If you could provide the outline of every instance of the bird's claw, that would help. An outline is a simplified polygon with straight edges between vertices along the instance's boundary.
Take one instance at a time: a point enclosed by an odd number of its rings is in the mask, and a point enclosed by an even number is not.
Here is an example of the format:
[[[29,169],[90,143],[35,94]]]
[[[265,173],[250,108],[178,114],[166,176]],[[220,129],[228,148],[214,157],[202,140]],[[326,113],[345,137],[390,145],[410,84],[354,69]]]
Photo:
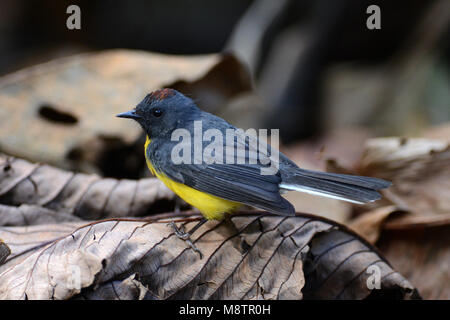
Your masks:
[[[203,258],[203,254],[202,253],[195,245],[190,239],[189,237],[188,239],[184,240],[189,245],[193,251],[198,253],[201,260]]]
[[[195,245],[190,238],[190,233],[185,231],[183,226],[180,227],[180,228],[176,225],[174,221],[172,221],[166,225],[170,226],[173,229],[176,236],[187,243],[191,248],[193,251],[199,253],[200,259],[204,258],[202,253]]]
[[[190,234],[187,232],[185,230],[183,225],[180,227],[177,226],[174,221],[172,221],[166,225],[170,226],[173,230],[177,237],[183,240],[186,240],[190,238]]]

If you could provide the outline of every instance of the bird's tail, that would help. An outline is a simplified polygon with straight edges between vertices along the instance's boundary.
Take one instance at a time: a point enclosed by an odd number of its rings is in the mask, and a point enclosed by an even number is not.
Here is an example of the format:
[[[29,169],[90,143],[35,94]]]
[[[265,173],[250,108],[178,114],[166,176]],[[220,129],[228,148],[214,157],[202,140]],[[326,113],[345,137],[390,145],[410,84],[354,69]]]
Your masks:
[[[374,201],[380,199],[381,196],[378,190],[390,187],[391,183],[381,179],[370,177],[332,173],[313,171],[301,169],[297,169],[294,173],[288,175],[282,178],[281,189],[297,191],[332,198],[360,204]]]

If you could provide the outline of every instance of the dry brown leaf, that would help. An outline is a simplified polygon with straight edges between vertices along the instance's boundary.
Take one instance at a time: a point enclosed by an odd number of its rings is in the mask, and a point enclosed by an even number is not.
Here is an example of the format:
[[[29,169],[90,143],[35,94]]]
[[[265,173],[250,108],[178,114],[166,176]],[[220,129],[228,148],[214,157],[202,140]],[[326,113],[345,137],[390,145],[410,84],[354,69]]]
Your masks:
[[[242,65],[231,55],[214,54],[193,56],[176,56],[128,50],[111,50],[98,53],[83,54],[56,60],[19,71],[0,79],[0,151],[33,161],[43,162],[67,169],[74,169],[98,173],[99,166],[104,174],[111,166],[123,170],[131,162],[130,167],[136,168],[134,161],[144,166],[141,147],[135,153],[132,144],[142,135],[139,126],[129,121],[125,121],[115,118],[115,114],[132,109],[148,92],[167,86],[188,90],[188,94],[195,93],[195,98],[200,100],[202,107],[211,105],[215,109],[229,97],[250,90],[250,80]]]
[[[396,230],[406,230],[421,229],[433,227],[450,226],[450,214],[443,214],[441,215],[427,215],[423,216],[409,215],[400,217],[389,221],[384,225],[384,229],[393,231]]]
[[[383,194],[396,204],[418,215],[439,214],[450,213],[450,147],[448,142],[443,140],[434,140],[415,138],[381,138],[368,140],[367,148],[361,164],[361,173],[390,180],[394,184]]]
[[[82,221],[82,219],[67,212],[61,211],[59,212],[38,206],[32,205],[9,206],[0,204],[0,226],[21,226],[45,224]]]
[[[26,205],[35,205],[59,212],[65,212],[80,218],[90,220],[110,217],[133,216],[140,216],[152,214],[151,208],[161,202],[174,199],[174,194],[161,182],[155,178],[151,178],[136,180],[120,180],[109,178],[102,178],[96,175],[91,175],[69,172],[45,164],[33,164],[21,159],[10,157],[0,154],[0,203],[12,206]],[[5,221],[5,219],[16,225],[21,221],[25,220],[18,216],[13,223],[10,216],[16,213],[20,213],[31,218],[30,214],[36,218],[38,213],[27,212],[26,207],[16,208],[1,207],[0,210],[6,213],[0,219]],[[5,216],[7,211],[9,217]]]
[[[94,290],[79,294],[73,299],[94,300],[156,300],[156,298],[152,296],[144,285],[137,279],[136,279],[138,275],[134,274],[129,277],[121,281],[113,281],[107,282],[101,285]]]
[[[7,299],[129,298],[168,299],[296,299],[309,298],[332,299],[356,299],[379,297],[418,298],[417,292],[401,275],[395,272],[373,247],[345,228],[331,222],[312,216],[281,217],[256,213],[232,215],[230,222],[211,221],[201,227],[193,236],[193,240],[204,255],[203,260],[183,241],[176,237],[171,228],[160,220],[151,223],[141,220],[113,219],[82,225],[78,222],[24,227],[0,227],[0,236],[10,245],[12,253],[0,268],[0,299]],[[369,290],[368,285],[370,274],[366,273],[369,266],[379,269],[381,290]],[[197,221],[184,222],[186,229],[190,229]],[[119,293],[111,293],[119,287]]]
[[[384,225],[389,217],[393,214],[402,211],[396,206],[385,206],[363,213],[365,214],[360,215],[348,223],[348,227],[353,230],[372,244],[375,244],[378,239],[380,234],[384,227]]]
[[[331,131],[316,139],[302,142],[283,147],[282,150],[287,156],[299,165],[307,169],[322,170],[326,170],[326,161],[329,159],[337,159],[341,165],[347,168],[354,168],[360,160],[364,150],[364,142],[374,135],[366,129],[358,127],[351,127],[349,128],[342,128]]]
[[[369,139],[366,143],[364,154],[357,168],[349,168],[341,166],[338,159],[327,159],[327,171],[342,173],[373,176],[392,181],[392,186],[388,189],[382,191],[385,198],[368,206],[373,209],[393,204],[416,215],[446,214],[450,212],[450,166],[450,143],[444,139],[440,140],[434,140],[422,138],[407,138],[394,137],[390,138],[383,138]]]
[[[374,204],[380,207],[363,214],[352,221],[349,226],[371,242],[377,244],[395,268],[409,279],[420,291],[425,299],[450,299],[450,245],[448,236],[450,224],[450,148],[447,139],[435,140],[420,138],[379,138],[369,140],[366,146],[366,150],[358,170],[351,173],[376,176],[392,181],[393,185],[382,193],[396,206],[382,206],[386,202],[379,201]],[[398,209],[406,212],[402,216],[391,216]],[[343,171],[337,166],[330,166],[338,171]]]
[[[410,280],[412,284],[416,286],[424,299],[437,299],[450,300],[450,220],[447,214],[447,218],[441,217],[440,223],[436,223],[436,217],[427,217],[432,221],[417,223],[417,221],[408,225],[405,217],[402,223],[397,223],[396,219],[388,222],[377,243],[380,250],[392,264],[394,268]],[[445,225],[443,220],[447,220]]]

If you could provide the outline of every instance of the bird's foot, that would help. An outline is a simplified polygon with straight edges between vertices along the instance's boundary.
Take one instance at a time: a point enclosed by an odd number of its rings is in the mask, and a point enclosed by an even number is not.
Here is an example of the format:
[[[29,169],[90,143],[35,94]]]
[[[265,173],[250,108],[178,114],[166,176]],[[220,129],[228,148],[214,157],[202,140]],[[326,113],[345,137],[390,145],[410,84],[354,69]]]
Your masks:
[[[175,235],[180,239],[184,241],[190,246],[193,251],[198,253],[201,260],[203,257],[203,255],[201,251],[197,248],[190,238],[191,234],[190,233],[185,231],[184,226],[178,227],[177,226],[174,221],[172,221],[167,225],[171,226],[174,231]]]
[[[174,221],[172,221],[166,225],[170,226],[174,231],[175,235],[179,238],[183,240],[186,240],[190,238],[190,234],[189,233],[185,231],[185,229],[183,225],[180,227],[177,226]]]

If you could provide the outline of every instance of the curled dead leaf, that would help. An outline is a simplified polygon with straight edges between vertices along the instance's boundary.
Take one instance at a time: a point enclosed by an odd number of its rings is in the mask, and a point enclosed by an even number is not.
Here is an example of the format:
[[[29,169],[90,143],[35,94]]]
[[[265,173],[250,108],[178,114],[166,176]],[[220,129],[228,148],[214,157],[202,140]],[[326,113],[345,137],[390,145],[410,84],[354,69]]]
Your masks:
[[[393,185],[382,193],[395,205],[383,206],[383,202],[378,202],[373,210],[365,212],[350,222],[349,226],[372,243],[377,245],[397,270],[407,277],[420,291],[425,299],[450,299],[450,254],[449,232],[450,224],[450,199],[448,191],[450,187],[450,145],[444,134],[438,137],[442,139],[406,138],[381,138],[368,140],[365,152],[357,171],[351,171],[346,173],[370,175],[393,181]],[[332,170],[343,171],[339,167],[330,162]],[[405,214],[392,216],[401,210]]]
[[[385,206],[364,213],[349,222],[348,226],[353,230],[372,244],[375,244],[378,239],[381,232],[382,231],[387,220],[392,214],[401,212],[402,210],[396,206]]]
[[[20,226],[33,225],[46,224],[81,221],[82,219],[67,212],[62,211],[58,212],[53,210],[33,205],[25,205],[15,206],[1,205],[0,203],[0,226]]]
[[[437,215],[427,216],[412,216],[414,215],[403,216],[389,221],[385,224],[384,229],[393,231],[398,230],[422,230],[426,228],[435,227],[441,227],[450,226],[450,213],[448,214]]]
[[[120,177],[137,177],[145,164],[142,154],[142,145],[135,145],[141,134],[140,127],[129,121],[123,121],[115,118],[115,114],[132,109],[147,93],[165,86],[169,86],[192,93],[207,106],[217,109],[229,98],[251,89],[251,83],[247,72],[240,62],[232,55],[215,54],[191,56],[177,56],[129,50],[110,50],[102,52],[82,54],[56,60],[19,71],[0,78],[0,138],[1,151],[16,156],[33,161],[43,162],[63,168],[91,173],[115,174]]]
[[[369,140],[361,165],[361,173],[387,179],[394,183],[384,194],[388,198],[394,203],[418,215],[441,214],[450,213],[450,197],[448,193],[450,189],[450,144],[444,140],[436,140],[413,138],[380,138]]]
[[[11,206],[32,205],[43,207],[35,212],[28,210],[26,206],[15,208],[0,207],[5,214],[0,217],[0,221],[9,221],[14,224],[24,220],[27,216],[32,221],[30,214],[36,218],[39,210],[43,212],[47,209],[59,212],[64,212],[80,218],[90,220],[110,217],[131,216],[141,216],[153,213],[151,208],[159,203],[174,199],[174,194],[161,182],[155,178],[151,178],[136,180],[121,180],[65,171],[45,164],[33,164],[22,159],[10,157],[0,154],[0,203]],[[12,222],[12,216],[16,213],[21,215]],[[48,210],[44,216],[49,216]]]
[[[420,222],[415,219],[410,219],[407,216],[387,222],[377,242],[377,246],[395,268],[411,281],[418,289],[424,299],[435,299],[450,300],[450,294],[450,219],[448,215],[442,216],[422,217]]]
[[[281,217],[256,212],[237,214],[222,222],[211,221],[204,225],[191,238],[204,255],[203,260],[183,241],[176,237],[173,231],[167,224],[168,219],[148,221],[132,219],[113,219],[95,222],[83,225],[79,222],[23,227],[0,227],[0,236],[10,245],[12,253],[0,268],[0,299],[23,299],[116,298],[120,297],[158,299],[297,299],[308,298],[331,299],[359,299],[376,297],[418,298],[417,291],[381,257],[373,247],[345,228],[329,221],[308,215],[299,215],[295,217]],[[369,267],[377,269],[378,278],[367,272]],[[187,229],[191,228],[195,221],[180,222]],[[373,279],[378,281],[379,290],[369,285]],[[122,290],[118,295],[110,293],[113,287]]]
[[[152,300],[157,299],[152,296],[144,285],[137,279],[137,275],[134,274],[121,281],[113,281],[107,282],[99,286],[94,290],[83,293],[74,297],[74,299],[93,300]]]

